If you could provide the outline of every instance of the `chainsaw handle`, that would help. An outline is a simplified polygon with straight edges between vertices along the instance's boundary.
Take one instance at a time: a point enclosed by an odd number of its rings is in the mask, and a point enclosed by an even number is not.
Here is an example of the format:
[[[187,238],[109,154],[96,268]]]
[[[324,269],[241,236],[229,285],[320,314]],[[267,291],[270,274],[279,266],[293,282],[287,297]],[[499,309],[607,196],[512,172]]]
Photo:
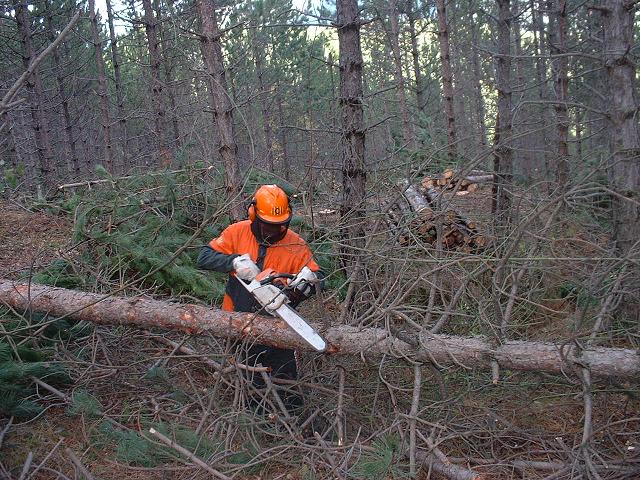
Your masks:
[[[295,278],[295,275],[291,274],[283,273],[279,273],[277,274],[273,274],[268,276],[263,279],[259,280],[260,284],[261,285],[265,285],[271,283],[275,280],[280,278],[284,278],[291,279]]]

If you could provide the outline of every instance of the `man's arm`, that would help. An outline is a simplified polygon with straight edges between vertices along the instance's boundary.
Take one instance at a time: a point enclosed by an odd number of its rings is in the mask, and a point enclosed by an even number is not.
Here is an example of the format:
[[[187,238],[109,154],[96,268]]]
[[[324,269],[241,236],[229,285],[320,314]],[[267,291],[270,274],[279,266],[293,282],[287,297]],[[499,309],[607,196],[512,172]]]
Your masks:
[[[227,273],[234,270],[233,260],[240,255],[236,254],[225,254],[217,251],[207,245],[203,247],[200,251],[197,262],[197,267],[200,269],[212,270],[220,272]]]

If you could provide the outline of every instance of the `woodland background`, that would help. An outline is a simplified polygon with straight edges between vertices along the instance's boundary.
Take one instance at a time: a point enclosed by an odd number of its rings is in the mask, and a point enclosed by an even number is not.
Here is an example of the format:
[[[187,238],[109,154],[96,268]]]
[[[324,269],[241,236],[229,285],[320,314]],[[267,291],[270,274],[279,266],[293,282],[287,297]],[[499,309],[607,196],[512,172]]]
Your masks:
[[[8,478],[405,478],[637,478],[640,474],[640,418],[637,380],[640,333],[640,140],[638,126],[636,0],[503,0],[330,2],[171,0],[85,2],[1,0],[0,5],[0,207],[0,316],[0,476]],[[292,226],[307,238],[327,276],[327,291],[303,305],[302,314],[343,347],[343,355],[300,352],[301,382],[278,387],[303,389],[307,412],[298,420],[281,410],[274,388],[262,393],[271,415],[259,416],[248,407],[249,386],[236,361],[237,342],[225,338],[129,325],[99,326],[90,321],[92,309],[73,312],[71,292],[64,314],[39,307],[49,285],[98,294],[105,300],[144,298],[217,307],[226,276],[195,270],[197,251],[231,221],[244,218],[247,198],[263,182],[277,182],[291,195],[295,216]],[[560,353],[554,367],[539,360],[497,361],[497,352],[516,341],[531,346],[533,359],[543,344]],[[35,293],[20,309],[9,299],[14,282],[30,282]],[[583,352],[625,355],[628,370],[612,355],[605,374]],[[403,348],[354,342],[360,332],[375,332]],[[482,338],[492,355],[452,345]],[[165,444],[150,428],[190,451],[189,455]],[[465,178],[486,177],[472,192]],[[446,170],[454,176],[438,186]]]

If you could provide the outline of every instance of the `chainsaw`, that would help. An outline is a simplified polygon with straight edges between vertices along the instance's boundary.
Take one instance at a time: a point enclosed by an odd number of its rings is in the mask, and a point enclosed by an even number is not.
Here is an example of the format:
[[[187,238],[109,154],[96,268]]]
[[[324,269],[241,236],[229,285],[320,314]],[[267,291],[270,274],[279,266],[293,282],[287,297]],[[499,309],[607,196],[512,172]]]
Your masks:
[[[251,282],[247,283],[241,280],[240,282],[256,300],[270,315],[279,317],[304,340],[317,351],[322,353],[326,348],[326,342],[297,312],[288,305],[290,301],[286,294],[286,288],[282,290],[272,283],[279,279],[293,279],[296,275],[289,274],[277,273],[272,269],[265,269],[256,276]]]

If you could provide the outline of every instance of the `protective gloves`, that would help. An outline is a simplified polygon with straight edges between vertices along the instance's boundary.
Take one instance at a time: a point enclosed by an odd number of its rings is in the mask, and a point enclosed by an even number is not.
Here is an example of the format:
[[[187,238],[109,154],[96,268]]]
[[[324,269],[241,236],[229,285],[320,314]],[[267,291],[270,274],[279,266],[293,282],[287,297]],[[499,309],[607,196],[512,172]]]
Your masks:
[[[302,294],[305,298],[310,296],[313,290],[314,286],[319,280],[316,274],[306,266],[290,281],[289,286],[294,292]]]
[[[257,265],[253,262],[248,254],[244,254],[237,257],[233,259],[232,265],[236,273],[236,276],[242,280],[251,281],[261,272]]]
[[[271,284],[267,284],[257,288],[252,292],[254,296],[258,301],[269,312],[277,310],[279,307],[288,302],[288,299],[284,293],[277,287]]]

